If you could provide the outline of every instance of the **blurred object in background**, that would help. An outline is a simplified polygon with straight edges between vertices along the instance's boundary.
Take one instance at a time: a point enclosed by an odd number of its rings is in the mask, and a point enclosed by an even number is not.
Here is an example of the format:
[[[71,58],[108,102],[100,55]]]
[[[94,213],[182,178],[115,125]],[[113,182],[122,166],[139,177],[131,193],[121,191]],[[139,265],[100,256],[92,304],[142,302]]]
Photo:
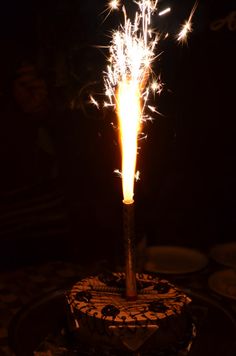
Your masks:
[[[225,270],[218,271],[209,276],[208,283],[208,285],[211,290],[223,297],[231,299],[235,301],[236,301],[236,270],[234,269],[223,269]]]
[[[31,47],[32,57],[27,50],[24,54],[24,45],[16,44],[11,40],[0,44],[4,48],[0,71],[0,80],[2,84],[2,94],[0,98],[0,160],[1,164],[0,187],[0,229],[1,251],[1,265],[13,267],[18,264],[25,264],[52,258],[66,257],[66,249],[62,241],[68,232],[68,224],[63,193],[59,177],[59,170],[58,159],[52,133],[52,118],[56,119],[56,110],[50,98],[47,81],[37,69],[35,62],[34,51]],[[9,58],[9,64],[7,60],[9,53],[16,54]]]
[[[49,108],[48,96],[48,92],[46,83],[44,79],[38,77],[36,70],[33,65],[31,65],[28,63],[24,63],[17,69],[16,76],[17,76],[13,83],[13,92],[16,102],[19,106],[22,111],[26,113],[39,113],[46,112]]]
[[[172,275],[181,274],[185,274],[200,271],[206,267],[208,263],[208,260],[206,256],[198,250],[179,246],[151,246],[146,249],[146,259],[145,270],[152,272],[167,274],[174,274]]]
[[[210,257],[219,264],[223,266],[234,268],[236,271],[236,242],[231,241],[233,242],[222,243],[212,247],[210,250]]]

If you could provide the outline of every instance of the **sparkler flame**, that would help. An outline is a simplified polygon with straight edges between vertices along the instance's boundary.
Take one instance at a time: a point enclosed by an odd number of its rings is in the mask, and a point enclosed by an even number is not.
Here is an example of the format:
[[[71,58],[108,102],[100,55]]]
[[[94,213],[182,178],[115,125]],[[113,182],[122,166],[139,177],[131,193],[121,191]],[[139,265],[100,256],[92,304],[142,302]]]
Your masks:
[[[152,13],[156,10],[157,0],[154,1],[148,0],[135,1],[139,9],[135,14],[133,23],[127,16],[125,8],[123,6],[124,22],[118,30],[113,33],[110,49],[110,53],[109,64],[105,73],[104,79],[108,101],[105,106],[112,105],[117,112],[119,125],[122,156],[122,182],[124,203],[129,204],[133,202],[134,188],[134,183],[136,171],[136,161],[138,138],[141,132],[142,122],[145,118],[144,111],[148,98],[150,92],[148,82],[151,71],[151,65],[155,57],[154,50],[159,39],[150,26]]]
[[[123,198],[124,203],[129,204],[133,202],[135,173],[136,169],[136,158],[138,146],[138,140],[141,134],[142,122],[146,120],[153,120],[145,112],[145,106],[150,112],[160,114],[154,106],[147,104],[150,93],[156,93],[160,94],[163,86],[159,78],[154,78],[151,83],[149,79],[152,72],[151,66],[156,56],[154,52],[159,40],[158,36],[151,27],[151,18],[153,14],[157,9],[158,0],[133,0],[138,9],[135,14],[133,22],[127,17],[125,6],[122,7],[124,18],[124,22],[117,30],[112,33],[112,37],[109,49],[110,53],[108,61],[109,63],[104,74],[105,92],[107,99],[104,103],[104,107],[113,107],[117,113],[120,135],[120,140],[122,156],[122,167],[121,174],[122,178]],[[177,41],[182,42],[186,42],[188,33],[192,31],[192,18],[198,5],[198,1],[196,1],[188,19],[182,27],[177,37]],[[114,10],[119,10],[121,7],[121,0],[109,0],[106,9],[108,13],[105,19]],[[165,9],[157,14],[161,16],[171,11],[170,7]],[[94,98],[90,96],[90,102],[98,108],[98,104]]]

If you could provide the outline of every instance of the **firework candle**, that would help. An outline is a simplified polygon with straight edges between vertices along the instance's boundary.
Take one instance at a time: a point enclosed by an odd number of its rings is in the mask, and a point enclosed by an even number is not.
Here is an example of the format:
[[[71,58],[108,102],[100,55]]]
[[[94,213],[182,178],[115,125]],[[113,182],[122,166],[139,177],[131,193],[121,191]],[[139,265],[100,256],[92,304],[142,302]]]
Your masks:
[[[158,113],[155,107],[148,104],[150,92],[161,94],[162,84],[160,78],[156,78],[152,70],[152,64],[157,56],[154,51],[160,39],[159,34],[151,28],[151,19],[157,8],[158,0],[135,0],[138,9],[135,13],[133,22],[128,18],[125,7],[121,5],[121,0],[109,0],[105,12],[108,12],[104,20],[104,22],[113,10],[118,10],[122,7],[124,18],[124,22],[119,26],[118,30],[113,31],[109,51],[108,64],[104,76],[105,92],[107,99],[104,103],[104,107],[113,107],[117,113],[122,157],[122,172],[121,170],[123,193],[123,209],[126,266],[126,293],[127,299],[135,299],[137,294],[136,289],[134,227],[134,181],[136,177],[136,160],[138,145],[137,146],[139,136],[142,135],[142,121],[153,120],[145,110],[146,107],[150,113]],[[187,41],[187,35],[192,29],[192,18],[197,6],[198,2],[197,0],[187,21],[182,25],[181,30],[176,37],[177,41],[182,42]],[[90,95],[90,102],[97,107],[99,107],[98,102]],[[171,11],[169,7],[164,10],[159,12],[159,17]],[[168,37],[168,32],[164,37]]]
[[[135,14],[133,23],[127,16],[125,8],[123,6],[124,22],[118,30],[113,33],[111,44],[109,48],[110,54],[109,62],[104,78],[108,101],[104,106],[111,106],[115,107],[118,119],[118,128],[119,128],[122,164],[123,212],[125,249],[126,273],[126,295],[127,299],[135,299],[137,295],[136,288],[135,258],[134,225],[134,183],[136,175],[136,160],[138,145],[138,140],[142,127],[142,121],[148,118],[144,113],[144,109],[148,99],[149,91],[148,80],[151,69],[151,64],[155,57],[154,52],[157,41],[157,36],[150,30],[150,21],[152,12],[156,9],[157,1],[143,0],[137,2],[138,10]],[[111,1],[110,6],[114,8],[114,3],[116,6],[120,3]]]
[[[136,291],[135,255],[134,226],[134,202],[133,198],[135,173],[136,167],[137,146],[138,134],[140,129],[141,119],[140,90],[139,88],[140,84],[136,81],[130,81],[127,79],[119,84],[117,96],[118,101],[117,112],[119,121],[121,149],[122,153],[122,174],[123,200],[123,214],[124,234],[126,274],[126,295],[127,299],[135,299],[137,294]]]
[[[125,7],[122,6],[124,21],[117,30],[112,32],[112,39],[109,48],[109,55],[107,69],[104,74],[105,92],[108,100],[104,104],[105,107],[111,107],[115,108],[118,119],[118,125],[120,136],[120,142],[122,157],[122,166],[123,208],[124,230],[126,265],[126,293],[127,299],[136,299],[136,285],[134,241],[134,182],[136,175],[136,162],[138,138],[142,134],[141,130],[143,121],[152,119],[145,111],[146,106],[150,112],[157,112],[156,108],[148,104],[150,91],[160,93],[162,87],[161,82],[156,81],[151,67],[156,56],[154,51],[159,40],[159,35],[151,27],[151,17],[156,12],[158,0],[136,0],[134,2],[138,8],[133,21],[128,18]],[[188,20],[182,27],[176,39],[180,42],[186,41],[187,35],[191,30],[191,20],[197,6],[197,1],[192,10]],[[121,0],[109,0],[106,10],[108,13],[105,19],[114,10],[119,10],[121,4]],[[167,13],[172,9],[168,8],[158,13],[160,17]],[[91,102],[98,107],[98,103],[91,97]],[[150,75],[153,80],[150,84]]]

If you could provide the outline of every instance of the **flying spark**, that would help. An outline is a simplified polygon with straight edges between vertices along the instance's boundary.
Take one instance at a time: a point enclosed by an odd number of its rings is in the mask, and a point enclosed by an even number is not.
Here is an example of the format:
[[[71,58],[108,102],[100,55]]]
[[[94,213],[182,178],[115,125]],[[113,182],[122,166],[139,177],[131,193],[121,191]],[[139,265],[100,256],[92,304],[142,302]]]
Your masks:
[[[93,95],[90,95],[89,99],[90,97],[90,103],[94,105],[99,109],[99,105],[97,101],[91,96]]]
[[[103,22],[105,22],[107,18],[108,18],[112,11],[119,10],[120,6],[121,6],[120,1],[121,0],[110,0],[107,5],[105,9],[102,13],[102,14],[107,12],[107,14],[104,19]]]
[[[192,9],[189,17],[181,27],[181,29],[177,36],[176,37],[178,42],[183,43],[187,42],[187,37],[190,32],[192,32],[192,18],[195,12],[198,5],[198,1],[196,1]]]
[[[163,82],[162,84],[161,79],[160,77],[157,79],[155,79],[151,82],[150,87],[154,95],[155,95],[155,93],[161,94],[161,93],[163,89]]]
[[[118,0],[111,0],[108,5],[111,11],[114,10],[118,10],[120,6],[120,1]]]
[[[162,16],[170,12],[171,10],[171,8],[169,7],[164,10],[158,13],[159,16]]]

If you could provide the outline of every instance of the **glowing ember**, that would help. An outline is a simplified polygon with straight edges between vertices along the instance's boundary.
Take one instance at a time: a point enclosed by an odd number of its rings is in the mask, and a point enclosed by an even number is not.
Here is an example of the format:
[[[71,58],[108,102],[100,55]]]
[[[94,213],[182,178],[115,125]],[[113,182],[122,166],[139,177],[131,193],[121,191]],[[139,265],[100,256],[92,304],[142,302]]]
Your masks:
[[[149,117],[144,116],[144,108],[147,102],[150,90],[148,85],[148,81],[151,70],[151,65],[155,57],[154,50],[158,41],[157,36],[150,27],[151,17],[152,13],[156,10],[157,1],[143,0],[136,2],[139,10],[135,14],[133,23],[127,16],[125,8],[123,6],[124,19],[124,23],[118,30],[113,33],[110,49],[110,54],[109,63],[104,78],[108,100],[106,106],[110,105],[115,107],[119,121],[120,138],[122,150],[122,162],[123,194],[124,202],[128,204],[133,201],[138,136],[141,132],[141,122]],[[158,90],[158,86],[152,88],[152,90]],[[151,111],[156,111],[153,107]]]

